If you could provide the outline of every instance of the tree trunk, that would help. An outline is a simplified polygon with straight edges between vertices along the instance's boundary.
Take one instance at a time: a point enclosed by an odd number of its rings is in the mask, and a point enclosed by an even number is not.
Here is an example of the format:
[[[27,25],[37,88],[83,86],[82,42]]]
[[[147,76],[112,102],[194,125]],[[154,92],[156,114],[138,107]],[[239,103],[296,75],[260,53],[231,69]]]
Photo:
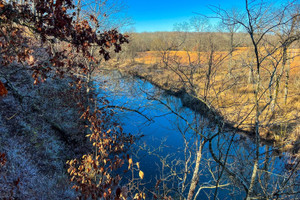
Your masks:
[[[204,91],[204,101],[208,100],[207,99],[208,94],[210,86],[211,76],[213,64],[214,50],[214,48],[212,44],[211,47],[212,48],[210,53],[208,65],[208,72],[206,74],[206,85]]]
[[[77,7],[77,24],[80,20],[80,16],[81,8],[81,0],[78,0]]]
[[[256,84],[256,88],[254,92],[255,98],[256,109],[255,124],[255,139],[256,151],[253,168],[251,179],[247,195],[246,200],[251,200],[251,197],[253,194],[254,189],[256,181],[258,168],[259,156],[259,146],[260,142],[259,125],[260,121],[259,120],[260,115],[259,104],[259,95],[258,95],[260,88],[260,75],[259,70],[260,64],[258,61],[257,66],[257,71],[256,73],[257,77]],[[257,56],[259,55],[257,54],[256,54]]]
[[[286,73],[286,79],[284,93],[284,100],[285,106],[287,104],[288,92],[289,77],[290,67],[290,63],[288,63],[285,71]]]
[[[199,148],[197,152],[196,159],[195,168],[194,170],[192,179],[191,184],[189,191],[187,200],[192,200],[193,196],[194,196],[195,190],[198,184],[199,180],[199,173],[200,163],[202,155],[202,150],[204,143],[203,141],[199,141]]]
[[[271,105],[271,111],[273,112],[275,108],[275,106],[277,102],[278,95],[280,83],[281,78],[285,69],[287,62],[287,53],[288,47],[286,46],[283,47],[282,64],[282,69],[279,75],[275,78],[276,84],[274,90],[273,99]]]

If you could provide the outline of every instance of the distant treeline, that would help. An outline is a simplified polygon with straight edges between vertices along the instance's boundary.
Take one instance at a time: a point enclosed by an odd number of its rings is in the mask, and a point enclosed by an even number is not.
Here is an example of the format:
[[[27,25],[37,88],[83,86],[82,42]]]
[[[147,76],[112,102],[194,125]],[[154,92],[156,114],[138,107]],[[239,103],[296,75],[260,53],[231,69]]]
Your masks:
[[[129,59],[134,60],[137,56],[137,52],[156,51],[199,51],[203,52],[220,51],[233,51],[239,47],[253,47],[249,34],[242,32],[237,32],[233,33],[227,32],[190,32],[175,31],[171,32],[154,32],[132,33],[126,33],[129,37],[129,43],[122,46],[122,53],[115,55],[112,51],[112,55],[119,60],[127,60]],[[280,35],[271,34],[267,34],[264,38],[263,44],[274,45],[280,40]],[[299,42],[295,42],[294,46],[297,48],[299,47]]]
[[[180,50],[199,51],[206,51],[212,47],[212,44],[216,51],[220,51],[229,50],[231,47],[231,34],[223,32],[144,32],[142,33],[130,33],[130,42],[129,46],[139,52],[150,51],[172,50],[176,51]],[[233,40],[233,45],[236,47],[247,47],[251,45],[251,41],[249,37],[246,33],[234,33]]]
[[[247,33],[240,32],[236,33],[222,32],[175,32],[154,32],[132,33],[127,33],[129,36],[129,44],[123,45],[123,50],[121,54],[115,55],[118,59],[133,59],[137,56],[137,52],[154,51],[198,51],[207,52],[212,50],[217,51],[228,51],[233,50],[237,47],[251,47],[251,39]],[[277,36],[269,35],[267,37],[269,42],[276,41]]]

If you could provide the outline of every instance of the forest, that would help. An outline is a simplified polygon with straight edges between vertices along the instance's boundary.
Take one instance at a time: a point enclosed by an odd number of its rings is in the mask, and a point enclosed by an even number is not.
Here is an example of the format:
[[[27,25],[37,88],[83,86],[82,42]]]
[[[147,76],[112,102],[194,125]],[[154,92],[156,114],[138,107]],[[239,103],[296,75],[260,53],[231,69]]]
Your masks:
[[[148,200],[257,199],[300,199],[300,6],[299,1],[279,1],[245,0],[243,10],[229,9],[216,5],[208,5],[211,15],[196,14],[188,20],[175,23],[172,31],[138,32],[123,28],[131,25],[131,20],[125,13],[127,6],[124,0],[0,0],[0,199],[51,199]]]

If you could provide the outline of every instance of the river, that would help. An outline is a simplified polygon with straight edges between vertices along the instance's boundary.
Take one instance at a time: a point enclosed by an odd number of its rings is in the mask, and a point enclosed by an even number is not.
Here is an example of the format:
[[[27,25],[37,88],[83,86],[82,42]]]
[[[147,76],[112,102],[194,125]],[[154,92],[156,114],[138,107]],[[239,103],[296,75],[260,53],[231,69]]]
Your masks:
[[[205,142],[202,149],[200,166],[197,175],[198,184],[195,190],[194,199],[214,199],[215,195],[219,199],[243,199],[246,191],[242,185],[249,186],[255,154],[255,146],[252,140],[243,135],[232,132],[218,132],[220,128],[197,113],[183,106],[180,99],[169,95],[149,83],[139,79],[124,75],[116,71],[104,72],[96,78],[102,92],[98,94],[106,96],[111,105],[120,106],[127,108],[133,111],[126,111],[114,110],[125,132],[144,136],[135,144],[133,152],[133,160],[140,163],[140,168],[145,174],[144,178],[139,184],[139,189],[144,189],[145,193],[151,196],[149,190],[158,194],[170,195],[175,199],[180,199],[180,197],[187,196],[195,167],[196,153],[199,148],[200,142]],[[286,168],[297,161],[287,154],[279,154],[270,146],[260,145],[260,153],[258,179],[255,189],[258,194],[273,194],[280,190],[283,182],[288,179],[291,172]],[[209,149],[209,142],[203,138],[211,138],[214,134],[218,135],[210,142],[215,155],[221,162],[226,163],[226,168],[235,175],[234,177],[214,160]],[[299,176],[294,176],[285,186],[299,180]],[[220,183],[217,192],[215,187],[216,183]],[[295,190],[300,190],[298,185]],[[291,192],[290,188],[286,191]]]

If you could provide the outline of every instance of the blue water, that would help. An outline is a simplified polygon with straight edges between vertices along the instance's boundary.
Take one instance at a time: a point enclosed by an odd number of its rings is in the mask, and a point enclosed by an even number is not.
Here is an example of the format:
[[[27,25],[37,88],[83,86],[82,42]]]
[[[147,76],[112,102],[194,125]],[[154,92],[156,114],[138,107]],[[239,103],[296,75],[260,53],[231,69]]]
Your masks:
[[[184,156],[184,138],[189,141],[188,146],[191,150],[191,160],[195,159],[194,149],[196,139],[200,137],[191,128],[202,128],[201,133],[207,137],[215,134],[218,128],[198,114],[183,106],[180,99],[166,94],[149,83],[138,79],[123,76],[115,71],[110,73],[99,76],[98,81],[101,87],[100,95],[104,95],[109,101],[111,105],[123,106],[142,113],[142,115],[136,112],[115,110],[116,114],[125,132],[135,135],[143,135],[134,148],[134,162],[140,162],[141,169],[145,174],[143,181],[144,185],[139,187],[145,187],[153,191],[157,180],[161,179],[162,165],[158,156],[165,159],[167,164],[175,169],[178,173],[182,172]],[[245,177],[246,182],[250,179],[255,147],[252,141],[244,136],[232,133],[224,133],[214,139],[212,145],[217,156],[224,156],[232,138],[233,141],[229,150],[227,162],[228,167],[241,176]],[[214,162],[208,149],[208,143],[206,143],[203,149],[199,177],[199,185],[204,186],[209,186],[214,184],[218,175],[219,166]],[[232,185],[218,189],[218,199],[242,199],[245,192]],[[284,162],[277,157],[272,157],[268,160],[269,168],[275,173],[279,173],[284,167]],[[196,199],[211,199],[214,195],[215,189],[202,189]],[[180,179],[170,178],[168,182],[168,187],[179,190],[182,183]],[[261,155],[260,166],[262,169],[265,161],[263,152],[267,149],[263,144],[260,148]],[[277,180],[277,176],[271,176],[269,187]],[[231,183],[224,174],[221,184]],[[169,167],[165,167],[165,174],[170,173]],[[170,194],[177,199],[174,189]],[[191,179],[192,174],[190,173],[187,179]],[[194,165],[191,163],[191,172]]]

